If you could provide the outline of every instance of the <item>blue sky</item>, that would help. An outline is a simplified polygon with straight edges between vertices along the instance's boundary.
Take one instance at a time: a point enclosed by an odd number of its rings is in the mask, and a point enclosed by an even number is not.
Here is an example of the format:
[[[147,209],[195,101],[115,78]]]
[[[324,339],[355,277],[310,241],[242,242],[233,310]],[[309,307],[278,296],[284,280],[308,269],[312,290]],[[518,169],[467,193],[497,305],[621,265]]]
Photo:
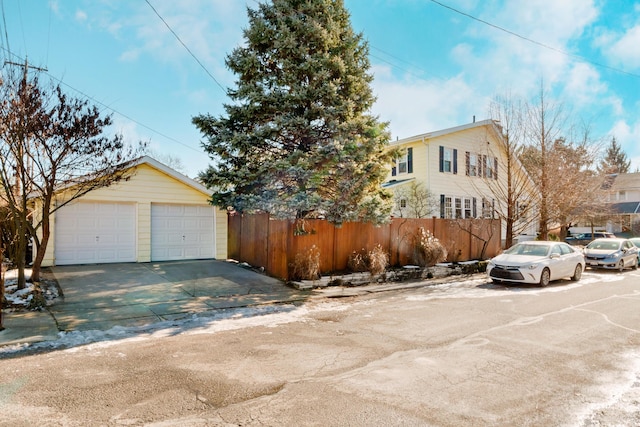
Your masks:
[[[541,78],[552,97],[577,119],[591,124],[591,136],[607,143],[614,135],[632,161],[633,171],[640,166],[640,1],[572,0],[344,0],[351,15],[353,28],[369,41],[374,80],[372,87],[377,99],[373,112],[389,123],[393,139],[451,127],[487,118],[490,98],[510,92],[531,100],[539,90]],[[205,68],[206,72],[168,29],[145,0],[2,0],[3,11],[1,52],[3,59],[45,67],[49,75],[61,80],[71,95],[87,97],[114,117],[115,129],[130,142],[145,140],[159,157],[170,155],[182,160],[185,173],[193,177],[210,163],[199,142],[203,139],[191,122],[193,116],[201,113],[224,114],[223,103],[229,101],[223,88],[234,86],[235,77],[224,65],[225,56],[243,42],[241,30],[247,26],[246,7],[258,7],[255,0],[148,0]],[[484,21],[514,33],[509,33],[478,21]]]

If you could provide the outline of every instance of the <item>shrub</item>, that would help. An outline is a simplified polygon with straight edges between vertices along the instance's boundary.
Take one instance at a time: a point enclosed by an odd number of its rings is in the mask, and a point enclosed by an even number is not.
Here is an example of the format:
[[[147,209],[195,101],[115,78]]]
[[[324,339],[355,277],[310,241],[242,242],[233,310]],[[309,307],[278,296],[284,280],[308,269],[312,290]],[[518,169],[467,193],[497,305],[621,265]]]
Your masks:
[[[353,251],[350,255],[347,264],[350,271],[355,272],[364,272],[368,271],[372,276],[381,274],[385,272],[389,262],[389,257],[380,244],[378,244],[371,250],[367,252],[364,248],[360,252]]]
[[[368,269],[371,275],[376,275],[384,273],[389,262],[389,255],[385,252],[380,244],[377,244],[368,254]]]
[[[312,247],[301,253],[296,254],[293,267],[293,275],[295,279],[302,280],[317,280],[320,276],[320,251],[314,244]]]
[[[422,267],[432,266],[447,259],[447,251],[437,238],[428,230],[426,230],[422,227],[420,227],[413,236],[413,262]]]
[[[458,263],[462,256],[462,250],[457,248],[457,245],[455,241],[449,241],[449,243],[446,247],[446,254],[448,254],[444,257],[450,262],[456,264],[454,263]]]
[[[360,252],[353,251],[350,255],[347,262],[347,266],[350,271],[355,272],[364,272],[368,270],[368,265],[369,259],[368,255],[363,248]]]

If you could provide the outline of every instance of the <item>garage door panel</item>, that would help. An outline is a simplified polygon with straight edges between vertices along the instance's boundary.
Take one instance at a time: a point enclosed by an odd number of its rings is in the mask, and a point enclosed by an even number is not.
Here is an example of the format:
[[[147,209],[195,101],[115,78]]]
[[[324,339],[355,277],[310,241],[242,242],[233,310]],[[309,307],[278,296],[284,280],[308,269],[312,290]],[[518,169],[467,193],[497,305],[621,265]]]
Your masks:
[[[213,258],[215,254],[214,243],[214,208],[210,206],[188,205],[172,205],[152,204],[151,257],[152,261]]]
[[[77,202],[60,209],[56,215],[55,253],[57,265],[74,264],[125,262],[132,262],[136,260],[136,240],[135,205],[130,203]]]

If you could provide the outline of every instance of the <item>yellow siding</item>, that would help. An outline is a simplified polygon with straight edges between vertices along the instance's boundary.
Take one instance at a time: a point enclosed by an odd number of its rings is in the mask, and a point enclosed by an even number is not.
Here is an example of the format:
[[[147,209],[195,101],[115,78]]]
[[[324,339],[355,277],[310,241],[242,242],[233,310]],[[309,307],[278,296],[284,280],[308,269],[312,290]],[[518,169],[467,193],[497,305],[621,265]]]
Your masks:
[[[199,190],[143,162],[143,164],[136,166],[136,172],[129,180],[118,183],[110,187],[95,190],[83,196],[79,201],[111,202],[127,202],[136,203],[137,227],[137,262],[149,262],[151,258],[151,203],[209,205],[210,194]],[[215,250],[216,258],[227,259],[227,215],[225,211],[216,208],[215,213],[215,236],[216,246]],[[53,265],[55,261],[54,247],[55,237],[55,213],[51,219],[51,235],[45,257],[42,266],[48,266]]]
[[[485,123],[472,124],[428,134],[407,138],[391,145],[392,147],[403,148],[413,147],[413,173],[391,176],[391,170],[386,181],[415,178],[414,182],[423,184],[436,199],[443,195],[459,198],[496,198],[486,179],[466,176],[466,152],[498,158],[498,175],[502,188],[506,187],[506,172],[504,168],[507,162],[507,154],[500,135],[491,122]],[[440,172],[440,146],[457,150],[457,174]],[[536,193],[535,188],[531,186],[530,193],[533,198]],[[535,224],[529,232],[535,233]]]
[[[151,262],[151,201],[138,202],[137,211],[137,232],[138,236],[137,247],[137,262]]]
[[[124,181],[109,187],[95,190],[83,196],[82,200],[91,201],[147,202],[185,204],[208,204],[209,194],[205,194],[146,164],[143,164],[137,167],[137,171],[128,181]]]
[[[215,215],[215,228],[216,250],[216,259],[227,259],[228,257],[227,246],[228,248],[228,219],[227,212],[221,209],[217,209]]]

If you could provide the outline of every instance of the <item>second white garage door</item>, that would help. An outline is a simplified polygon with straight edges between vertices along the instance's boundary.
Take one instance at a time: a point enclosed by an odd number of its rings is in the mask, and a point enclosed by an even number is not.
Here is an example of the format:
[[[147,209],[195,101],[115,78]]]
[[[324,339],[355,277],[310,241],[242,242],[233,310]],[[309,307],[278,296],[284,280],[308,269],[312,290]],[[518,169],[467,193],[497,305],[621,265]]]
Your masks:
[[[210,206],[178,205],[161,204],[152,204],[151,209],[151,261],[161,261],[191,259],[203,259],[214,258],[215,254],[214,221],[214,208]]]

